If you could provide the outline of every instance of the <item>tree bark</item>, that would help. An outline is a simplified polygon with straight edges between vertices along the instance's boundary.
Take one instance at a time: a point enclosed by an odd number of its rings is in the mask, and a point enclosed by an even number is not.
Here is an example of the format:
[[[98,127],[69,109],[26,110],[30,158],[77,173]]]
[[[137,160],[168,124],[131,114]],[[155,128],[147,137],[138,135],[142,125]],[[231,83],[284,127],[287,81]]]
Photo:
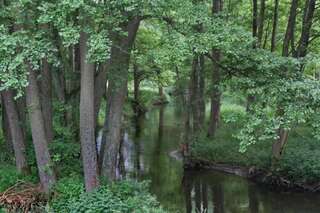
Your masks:
[[[213,62],[212,76],[211,103],[211,107],[209,124],[208,133],[208,137],[214,137],[216,130],[217,129],[220,117],[221,93],[219,86],[220,84],[220,70],[218,64],[221,58],[221,54],[219,50],[212,50],[212,56],[215,60]],[[213,0],[213,4],[212,13],[215,14],[221,12],[223,3],[222,0]]]
[[[272,33],[271,40],[271,52],[274,52],[276,48],[276,38],[278,25],[278,21],[279,5],[279,0],[275,0],[274,6],[273,19]]]
[[[53,128],[53,124],[52,103],[52,77],[51,73],[47,59],[43,59],[42,62],[41,84],[41,100],[42,112],[43,114],[46,133],[48,143],[52,142],[54,137]]]
[[[300,57],[305,57],[307,53],[307,49],[308,47],[311,29],[313,21],[313,18],[315,10],[316,0],[306,0],[305,6],[304,15],[301,34],[298,47],[296,53],[295,57],[299,58]]]
[[[46,134],[44,121],[43,114],[41,110],[40,96],[40,92],[38,87],[37,80],[36,71],[32,69],[31,65],[27,64],[29,72],[28,80],[29,84],[26,90],[27,105],[29,112],[29,116],[31,127],[32,137],[35,150],[38,169],[41,184],[44,191],[48,193],[50,188],[56,181],[54,170],[52,168],[52,163],[48,147],[48,142]]]
[[[6,107],[4,103],[4,99],[3,95],[1,95],[2,107],[2,129],[3,135],[7,150],[10,154],[12,154],[14,150],[13,147],[12,139],[9,125]]]
[[[94,102],[95,122],[95,126],[97,126],[98,122],[98,117],[102,100],[106,93],[107,75],[107,69],[109,65],[109,61],[110,61],[109,59],[108,62],[105,64],[100,65],[98,74],[96,75],[95,79],[94,98]]]
[[[258,32],[259,23],[258,16],[258,0],[252,0],[253,5],[252,10],[252,36],[258,40],[254,42],[253,47],[253,48],[257,48],[257,44],[260,45],[259,43]],[[247,99],[247,103],[246,110],[248,113],[250,110],[250,108],[253,102],[255,101],[256,97],[253,95],[248,95]]]
[[[298,0],[292,0],[291,2],[290,13],[289,15],[287,27],[284,40],[283,42],[283,46],[282,55],[285,56],[289,56],[290,42],[293,44],[294,43],[294,34],[296,22],[297,9],[298,5]],[[294,49],[291,50],[294,51]],[[293,46],[295,45],[291,45]]]
[[[133,66],[133,73],[134,79],[133,77],[134,83],[134,108],[135,114],[136,116],[140,116],[141,109],[140,108],[140,83],[139,70],[137,65],[135,63]]]
[[[258,24],[258,46],[261,47],[262,43],[263,34],[264,30],[265,13],[265,1],[267,0],[260,0],[260,8]]]
[[[98,186],[98,176],[97,157],[95,145],[95,130],[94,101],[94,81],[95,65],[91,63],[87,62],[86,58],[88,50],[87,44],[88,36],[85,32],[81,32],[80,37],[80,44],[81,66],[81,80],[80,103],[80,136],[82,156],[84,171],[85,186],[87,192],[91,191]]]
[[[122,112],[127,92],[128,68],[129,70],[130,54],[140,22],[140,18],[134,18],[122,26],[124,31],[128,32],[128,36],[120,36],[122,35],[115,36],[113,49],[112,47],[109,75],[110,82],[108,88],[108,107],[105,121],[103,137],[101,148],[100,158],[101,166],[100,165],[102,175],[112,181],[117,179],[116,171],[117,165],[117,161],[121,135]]]
[[[196,54],[194,57],[192,67],[192,74],[191,78],[192,84],[191,101],[193,120],[193,130],[196,132],[202,129],[204,124],[205,112],[204,88],[204,57],[205,56]]]
[[[257,37],[258,25],[258,4],[257,0],[252,0],[253,5],[252,12],[252,35],[255,39]],[[255,44],[254,46],[256,46]]]
[[[30,168],[28,167],[26,155],[26,149],[24,135],[22,128],[19,121],[19,115],[17,107],[14,101],[14,96],[12,91],[10,90],[6,90],[2,92],[4,103],[6,109],[6,113],[8,121],[9,126],[5,127],[8,128],[12,137],[12,142],[15,155],[16,166],[18,171],[23,174],[29,174],[30,172]]]
[[[278,161],[281,157],[283,152],[284,147],[287,142],[289,132],[283,128],[279,128],[278,133],[278,138],[274,144],[273,142],[272,150],[274,159]]]

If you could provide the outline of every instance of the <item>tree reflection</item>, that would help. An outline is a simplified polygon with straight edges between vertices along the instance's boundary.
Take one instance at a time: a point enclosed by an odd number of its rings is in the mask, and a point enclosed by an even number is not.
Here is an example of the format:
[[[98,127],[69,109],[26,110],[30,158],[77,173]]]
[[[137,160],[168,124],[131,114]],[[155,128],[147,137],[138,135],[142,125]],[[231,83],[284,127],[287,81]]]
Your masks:
[[[214,208],[214,213],[224,213],[224,195],[223,188],[221,184],[222,183],[218,183],[211,187],[212,193],[212,200]]]

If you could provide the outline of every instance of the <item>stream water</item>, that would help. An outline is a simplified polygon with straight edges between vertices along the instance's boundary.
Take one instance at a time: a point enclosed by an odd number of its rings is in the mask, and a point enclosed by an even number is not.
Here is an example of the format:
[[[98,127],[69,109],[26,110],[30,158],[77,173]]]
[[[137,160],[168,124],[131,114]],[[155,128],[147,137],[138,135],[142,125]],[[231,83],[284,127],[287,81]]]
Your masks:
[[[179,149],[179,145],[183,139],[184,130],[182,122],[182,114],[180,108],[172,106],[167,106],[154,109],[150,111],[142,118],[133,122],[133,127],[125,135],[123,146],[123,166],[128,176],[141,180],[151,180],[151,191],[165,208],[174,212],[188,213],[192,212],[237,213],[320,213],[320,196],[315,194],[301,193],[281,193],[266,189],[240,177],[213,171],[191,171],[185,172],[181,161],[170,155],[174,150]]]

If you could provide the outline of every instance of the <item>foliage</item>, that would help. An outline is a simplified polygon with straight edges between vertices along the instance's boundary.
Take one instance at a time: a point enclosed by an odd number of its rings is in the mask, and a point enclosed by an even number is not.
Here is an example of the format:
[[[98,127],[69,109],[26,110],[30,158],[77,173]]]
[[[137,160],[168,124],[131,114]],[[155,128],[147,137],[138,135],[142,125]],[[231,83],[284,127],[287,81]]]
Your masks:
[[[17,172],[15,167],[10,165],[0,165],[0,174],[1,172],[0,181],[0,192],[2,192],[19,181],[28,181],[26,182],[34,181],[34,177],[30,176],[26,176],[22,175]]]
[[[285,149],[281,161],[277,163],[275,167],[271,168],[271,154],[272,140],[267,140],[262,142],[258,142],[253,146],[248,146],[245,153],[238,152],[241,144],[234,136],[238,134],[243,124],[245,118],[239,118],[230,123],[223,122],[214,139],[209,139],[204,135],[199,138],[196,142],[192,144],[192,154],[194,158],[218,162],[249,167],[253,166],[269,170],[273,169],[272,171],[292,181],[312,183],[319,181],[320,177],[320,164],[317,159],[319,158],[318,142],[313,137],[313,130],[309,127],[306,126],[293,129],[289,136],[288,145]],[[241,107],[235,107],[229,103],[222,106],[222,109],[228,109],[228,111],[221,113],[228,118],[232,117],[236,114],[242,114],[242,110]]]
[[[147,191],[147,186],[145,182],[140,183],[129,181],[124,181],[110,185],[105,185],[93,192],[89,193],[84,193],[84,188],[82,183],[69,179],[64,179],[57,184],[56,189],[58,195],[52,202],[51,206],[54,212],[129,212],[165,212],[159,206],[158,202]]]

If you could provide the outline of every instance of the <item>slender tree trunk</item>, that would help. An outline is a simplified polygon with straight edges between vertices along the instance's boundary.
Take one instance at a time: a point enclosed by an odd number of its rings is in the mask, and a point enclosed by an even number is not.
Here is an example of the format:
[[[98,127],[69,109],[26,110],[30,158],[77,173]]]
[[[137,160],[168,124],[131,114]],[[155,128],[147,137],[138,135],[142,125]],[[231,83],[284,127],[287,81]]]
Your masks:
[[[313,18],[315,10],[316,0],[306,0],[304,13],[304,17],[302,25],[302,29],[300,38],[299,43],[295,57],[299,58],[300,57],[305,57],[307,53],[307,47],[308,47],[311,30],[312,25],[313,21]]]
[[[269,36],[270,20],[267,21],[267,26],[264,31],[265,31],[264,35],[264,39],[262,43],[263,43],[261,46],[261,48],[266,49],[266,47],[268,40]]]
[[[278,20],[279,6],[279,0],[275,0],[274,6],[273,19],[272,35],[271,38],[271,52],[274,52],[276,48],[276,40],[278,24]]]
[[[191,82],[192,80],[191,86],[192,84],[191,97],[191,101],[193,120],[193,127],[194,131],[198,131],[202,129],[204,124],[205,103],[204,98],[204,59],[203,55],[195,55],[193,60],[192,71]]]
[[[122,113],[127,91],[128,72],[130,59],[130,54],[141,19],[133,18],[123,29],[128,32],[128,36],[116,36],[114,43],[114,47],[112,48],[110,70],[110,84],[108,87],[108,103],[109,107],[105,122],[103,139],[105,138],[102,142],[100,157],[101,167],[101,174],[106,177],[111,181],[117,180],[116,170],[121,134]]]
[[[139,72],[138,68],[136,64],[133,65],[134,85],[134,107],[135,115],[138,116],[140,115],[140,99],[139,101],[140,97],[139,91],[140,89],[140,83]]]
[[[48,142],[48,144],[52,142],[54,137],[53,128],[53,124],[52,103],[52,79],[51,72],[49,66],[49,65],[46,59],[42,59],[42,64],[41,85],[41,101],[42,111],[44,119],[46,134]]]
[[[27,133],[26,135],[27,123],[27,115],[26,102],[26,98],[27,97],[23,96],[16,100],[16,104],[19,116],[20,125],[22,129],[24,138],[26,139]]]
[[[100,104],[101,106],[102,99],[106,94],[107,75],[107,69],[109,65],[109,61],[110,61],[109,59],[108,62],[105,64],[100,65],[98,74],[96,75],[95,80],[94,96],[94,100],[95,106],[94,104],[95,118],[95,126],[97,126],[98,122],[98,117],[100,109]]]
[[[9,125],[6,107],[4,103],[4,99],[3,95],[1,95],[2,107],[2,129],[4,140],[6,144],[7,151],[11,153],[13,153],[14,150],[13,147],[12,139]]]
[[[218,64],[221,58],[221,54],[219,50],[213,50],[212,52],[212,56],[215,60],[213,62],[212,76],[211,103],[210,119],[209,122],[208,137],[214,137],[220,118],[221,92],[219,87],[220,83],[220,70]],[[221,12],[223,3],[222,0],[213,0],[212,14],[216,14],[220,12]]]
[[[82,156],[84,171],[84,175],[85,181],[86,191],[91,191],[98,186],[98,176],[97,157],[95,145],[95,132],[94,99],[94,78],[95,68],[94,64],[87,62],[86,58],[88,50],[87,44],[88,36],[85,32],[81,32],[80,37],[80,43],[81,65],[81,80],[80,103],[80,135]]]
[[[291,3],[290,12],[286,31],[285,36],[283,43],[282,56],[288,57],[289,53],[290,43],[292,44],[292,50],[294,53],[294,33],[296,22],[297,9],[298,5],[298,0],[292,0]],[[281,126],[278,130],[278,139],[274,141],[273,145],[272,146],[273,160],[273,164],[277,161],[279,161],[281,157],[282,151],[283,153],[283,148],[286,142],[288,134],[288,131],[286,130],[282,127]],[[283,110],[279,104],[277,114],[280,116],[284,115],[283,114]]]
[[[258,43],[259,46],[260,44],[259,45],[258,30],[259,25],[258,14],[258,0],[252,0],[253,5],[252,10],[252,36],[257,39],[257,42],[254,42],[253,47],[254,48],[256,48]],[[248,95],[247,99],[247,103],[246,110],[248,113],[250,110],[250,108],[253,102],[255,101],[256,97],[253,95]]]
[[[27,64],[28,66],[29,74],[28,78],[29,84],[26,90],[27,105],[29,112],[29,116],[31,127],[32,137],[36,155],[38,170],[41,183],[43,190],[48,193],[50,188],[56,181],[55,173],[52,167],[53,165],[51,160],[49,151],[48,146],[48,141],[46,136],[45,125],[42,110],[41,112],[40,93],[38,86],[37,81],[36,71],[32,69],[31,65]]]
[[[252,12],[252,35],[255,39],[257,37],[258,31],[258,3],[257,1],[259,0],[252,0],[253,5]]]
[[[280,128],[278,133],[278,137],[279,137],[275,143],[273,144],[272,148],[273,156],[275,159],[276,160],[280,160],[281,157],[283,152],[284,147],[287,142],[289,131],[282,128]]]
[[[265,13],[265,4],[266,0],[260,0],[260,8],[258,24],[258,44],[260,48],[262,45],[262,41],[264,29]]]
[[[30,172],[30,168],[28,167],[26,155],[26,149],[23,131],[19,121],[19,115],[17,107],[14,101],[14,96],[12,91],[11,90],[7,90],[2,92],[5,107],[9,126],[7,127],[9,130],[11,134],[12,138],[12,142],[15,155],[16,165],[18,171],[23,174],[29,174]]]
[[[296,22],[297,9],[298,5],[298,0],[292,0],[291,3],[290,12],[287,27],[284,40],[283,42],[283,46],[282,55],[285,56],[289,56],[289,48],[290,42],[293,43],[294,43],[294,34]],[[294,51],[294,50],[295,49],[291,50]],[[293,44],[292,46],[294,46]]]

